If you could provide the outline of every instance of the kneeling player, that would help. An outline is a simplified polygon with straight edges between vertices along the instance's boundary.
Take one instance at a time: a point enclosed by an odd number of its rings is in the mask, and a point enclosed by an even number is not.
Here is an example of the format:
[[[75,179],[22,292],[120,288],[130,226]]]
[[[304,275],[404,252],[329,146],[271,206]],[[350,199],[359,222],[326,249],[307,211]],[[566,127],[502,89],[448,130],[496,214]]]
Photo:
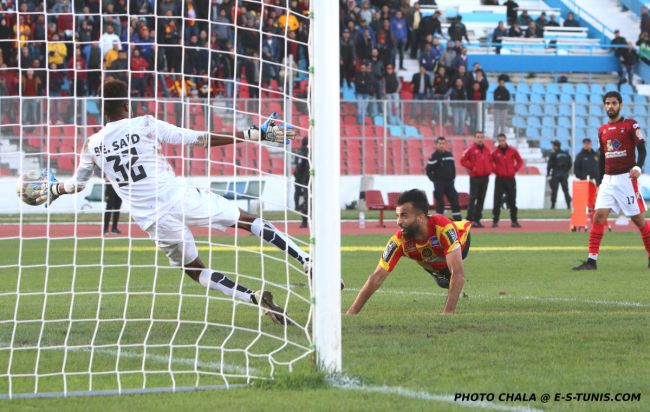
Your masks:
[[[198,226],[222,230],[231,227],[247,230],[283,251],[305,266],[305,271],[310,272],[309,255],[300,249],[288,236],[277,229],[269,222],[240,210],[235,203],[213,193],[186,185],[176,177],[173,170],[161,152],[161,143],[207,146],[219,146],[237,142],[230,136],[223,136],[183,129],[149,116],[130,118],[127,83],[113,79],[104,84],[104,112],[107,122],[106,126],[87,140],[81,154],[78,167],[72,180],[60,183],[52,176],[37,195],[41,199],[35,203],[51,202],[61,195],[82,191],[96,167],[104,173],[117,193],[130,207],[131,217],[150,237],[167,256],[171,265],[182,268],[191,278],[205,287],[262,307],[275,323],[286,324],[290,323],[283,309],[275,304],[269,291],[253,291],[206,267],[200,258],[189,226]],[[253,127],[235,135],[238,140],[265,140],[281,142],[294,137],[293,131],[277,125],[270,117],[259,130]]]
[[[453,313],[462,290],[464,282],[464,268],[463,261],[469,252],[471,223],[467,221],[454,222],[441,215],[428,215],[429,204],[425,193],[421,190],[413,189],[401,194],[397,203],[397,223],[401,230],[391,237],[381,258],[378,265],[358,294],[352,306],[348,309],[347,314],[357,314],[372,295],[383,283],[403,255],[414,260],[433,276],[439,286],[448,290],[448,295],[443,314]]]

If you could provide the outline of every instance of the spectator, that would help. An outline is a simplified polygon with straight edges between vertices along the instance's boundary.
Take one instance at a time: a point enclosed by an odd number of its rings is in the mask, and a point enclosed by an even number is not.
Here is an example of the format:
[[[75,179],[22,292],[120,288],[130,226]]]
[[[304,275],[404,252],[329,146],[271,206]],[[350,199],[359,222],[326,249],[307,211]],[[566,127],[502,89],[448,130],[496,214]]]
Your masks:
[[[627,48],[623,49],[621,54],[619,58],[621,63],[621,73],[625,73],[627,76],[621,76],[619,80],[619,86],[626,81],[627,81],[629,85],[633,86],[634,67],[639,62],[639,57],[631,40],[627,44]]]
[[[508,23],[512,25],[517,19],[517,12],[519,5],[515,1],[511,0],[508,0],[502,4],[507,7],[507,11],[506,12]]]
[[[501,209],[502,200],[505,193],[507,206],[510,210],[511,227],[516,228],[522,227],[518,222],[517,217],[516,194],[516,181],[515,176],[521,169],[524,163],[518,151],[507,144],[505,134],[502,133],[497,136],[498,141],[498,145],[491,154],[493,168],[496,176],[495,181],[493,209],[493,228],[498,227]]]
[[[100,44],[100,47],[102,51],[102,56],[105,57],[109,50],[113,49],[114,42],[117,42],[118,46],[118,50],[121,50],[121,45],[119,36],[115,33],[115,29],[113,24],[105,24],[105,31],[102,35],[99,40]]]
[[[88,88],[88,92],[90,96],[97,96],[99,92],[102,64],[102,54],[101,49],[98,45],[94,44],[91,47],[88,57],[87,63],[88,73],[88,82],[87,86]]]
[[[611,42],[611,45],[616,46],[621,46],[619,47],[612,47],[612,51],[619,60],[620,60],[622,55],[624,52],[625,47],[622,47],[627,45],[627,41],[626,38],[620,35],[620,30],[616,29],[615,31],[614,29],[614,37]]]
[[[483,207],[489,181],[489,177],[492,172],[492,159],[489,151],[484,144],[484,135],[482,131],[475,131],[474,144],[466,149],[461,159],[461,164],[468,169],[470,177],[470,185],[469,202],[467,214],[467,220],[473,222],[473,227],[478,228],[484,227],[481,223]]]
[[[475,80],[472,84],[471,94],[467,95],[472,102],[469,112],[470,126],[470,130],[477,130],[478,128],[479,113],[481,108],[481,102],[485,99],[485,95],[481,89],[481,83]]]
[[[475,63],[473,71],[474,80],[479,82],[482,95],[482,100],[486,100],[487,92],[489,87],[489,83],[485,74],[485,73],[478,63]]]
[[[43,95],[42,90],[43,85],[40,78],[34,74],[34,69],[27,69],[22,77],[22,97],[24,97],[23,102],[23,123],[26,124],[32,125],[41,123],[41,117],[40,113],[41,103],[43,99],[37,97]]]
[[[592,149],[592,144],[590,138],[584,138],[582,141],[583,145],[582,149],[576,156],[574,162],[574,173],[576,177],[581,180],[595,180],[598,186],[602,179],[599,167],[599,153]]]
[[[433,73],[437,64],[437,59],[431,44],[428,43],[424,45],[424,49],[421,53],[419,59],[419,64],[424,67],[427,73],[431,77],[433,77]]]
[[[515,38],[524,36],[523,35],[523,33],[517,22],[514,22],[510,28],[508,33],[508,37],[515,37]]]
[[[469,44],[470,42],[467,32],[466,27],[462,22],[462,16],[458,15],[456,19],[452,22],[448,30],[448,34],[450,39],[454,41],[462,41],[463,37]]]
[[[492,43],[499,44],[503,43],[502,42],[503,37],[507,37],[508,33],[503,21],[499,21],[497,28],[494,30],[492,38]],[[500,54],[501,48],[502,47],[498,46],[496,48],[496,54]]]
[[[640,28],[640,32],[643,33],[650,33],[650,15],[648,11],[647,7],[643,6],[641,9]]]
[[[395,72],[394,67],[390,64],[386,66],[385,83],[385,95],[388,101],[388,118],[389,124],[400,124],[399,113],[399,93],[401,89],[401,83]]]
[[[216,33],[218,46],[220,50],[224,50],[226,46],[226,42],[233,37],[233,29],[231,26],[231,22],[227,16],[226,9],[222,7],[219,11],[217,16],[214,16],[213,20],[214,24],[212,26],[213,33]]]
[[[540,31],[542,31],[542,33],[547,24],[546,13],[544,12],[543,11],[537,19],[535,19],[535,22]]]
[[[464,64],[458,67],[457,73],[452,83],[455,85],[457,77],[461,79],[466,88],[466,92],[467,96],[471,98],[473,88],[474,78],[471,72],[468,72]]]
[[[453,88],[449,92],[449,99],[452,101],[451,106],[454,130],[455,134],[463,134],[466,120],[466,101],[468,100],[467,89],[462,77],[456,77],[453,84]]]
[[[650,33],[646,32],[642,32],[639,37],[637,41],[636,46],[642,49],[650,48]]]
[[[370,7],[370,1],[368,0],[364,0],[361,5],[361,9],[358,14],[360,19],[367,21],[365,22],[370,22],[372,21],[374,12],[373,11]]]
[[[131,39],[131,43],[137,45],[143,58],[146,59],[150,67],[153,67],[154,59],[153,49],[154,47],[154,40],[151,36],[150,31],[148,27],[143,24],[134,34]]]
[[[369,62],[369,66],[375,82],[375,93],[371,95],[370,108],[371,118],[379,114],[379,104],[378,100],[383,100],[385,97],[385,81],[384,77],[385,71],[385,65],[383,61],[379,59],[379,52],[376,48],[371,51],[371,58]]]
[[[396,43],[395,37],[390,27],[390,20],[383,20],[383,26],[378,33],[377,38],[377,46],[376,46],[380,53],[380,57],[383,61],[384,65],[391,64],[395,65],[395,59],[396,55],[395,51]]]
[[[418,33],[419,40],[418,49],[422,49],[423,45],[423,41],[430,35],[434,36],[437,34],[442,37],[442,30],[441,23],[439,19],[441,15],[440,11],[436,10],[432,16],[423,17],[421,21],[419,26]]]
[[[356,50],[350,38],[350,31],[346,27],[343,31],[340,43],[340,78],[341,86],[343,85],[343,81],[346,80],[348,87],[351,87],[354,74],[356,55]]]
[[[554,13],[549,16],[549,21],[546,23],[545,27],[559,27],[559,23],[556,21]]]
[[[61,96],[63,87],[64,76],[61,70],[60,71],[55,63],[50,63],[48,73],[48,85],[49,93],[48,95],[51,106],[50,110],[53,116],[57,118],[57,124],[62,124],[62,118],[60,117],[60,99],[57,98]]]
[[[401,10],[397,10],[394,17],[391,19],[390,26],[391,30],[394,35],[395,40],[395,44],[399,57],[399,70],[405,70],[403,66],[404,55],[404,51],[408,38],[408,29],[406,23],[406,21],[403,17]]]
[[[103,227],[103,233],[106,237],[109,233],[109,226],[112,218],[111,232],[117,234],[122,234],[118,228],[118,225],[122,200],[117,194],[108,180],[104,186],[105,190],[104,197],[105,197],[106,207],[104,214]]]
[[[568,188],[568,176],[571,169],[572,163],[571,157],[568,152],[561,150],[561,143],[555,139],[552,144],[552,152],[548,159],[547,168],[547,175],[551,189],[551,209],[555,209],[558,187],[561,184],[568,210],[571,209],[571,199]]]
[[[527,10],[523,10],[519,16],[517,20],[519,26],[527,26],[531,23],[532,19],[531,18],[528,14]]]
[[[505,79],[503,76],[499,76],[498,80],[498,84],[493,93],[495,116],[495,133],[500,134],[504,133],[508,125],[508,117],[509,105],[502,102],[509,102],[511,97],[509,90],[505,86]]]
[[[133,90],[137,91],[137,95],[141,98],[145,97],[145,91],[147,86],[149,75],[144,73],[149,67],[147,60],[142,56],[138,47],[134,47],[132,53],[131,64],[130,66],[132,74],[132,81],[131,85]]]
[[[268,33],[264,35],[264,41],[262,44],[262,56],[263,60],[262,81],[262,85],[268,85],[272,79],[278,81],[279,75],[279,69],[277,64],[281,63],[280,47],[277,38]]]
[[[80,46],[77,46],[76,49],[74,65],[76,72],[76,77],[75,96],[79,97],[88,96],[87,83],[87,70],[86,63],[84,59],[82,51]]]
[[[420,9],[420,4],[416,1],[411,8],[410,8],[406,18],[407,26],[409,30],[409,35],[410,55],[411,59],[415,59],[419,50],[420,45],[419,28],[421,22],[423,18]]]
[[[526,38],[539,38],[543,37],[543,32],[539,29],[534,21],[530,21],[526,30],[525,35]]]
[[[118,59],[113,62],[109,68],[112,73],[112,76],[127,83],[128,72],[129,68],[128,67],[127,54],[125,50],[120,50],[118,55]]]
[[[112,63],[118,59],[120,50],[118,42],[114,42],[113,47],[112,49],[105,54],[105,68],[108,69],[112,66]]]
[[[453,47],[453,43],[451,41],[447,43],[446,50],[442,54],[439,61],[439,64],[446,69],[447,73],[451,75],[454,73],[454,63],[457,57],[457,53]]]
[[[439,100],[438,102],[434,102],[432,124],[436,124],[438,120],[442,120],[444,118],[445,106],[442,102],[447,96],[451,86],[449,77],[447,76],[445,67],[439,66],[434,79],[432,90],[434,100]]]
[[[432,81],[430,77],[426,72],[424,66],[419,66],[419,72],[414,74],[411,81],[412,88],[414,96],[414,100],[428,100],[432,89]],[[425,104],[423,103],[415,102],[414,105],[413,115],[421,121],[426,111]]]
[[[63,68],[63,64],[67,56],[67,48],[65,44],[59,41],[59,35],[55,33],[52,37],[47,49],[48,55],[48,65],[55,64],[57,68]]]
[[[369,29],[366,28],[362,33],[362,35],[359,39],[356,45],[356,54],[358,58],[362,60],[366,60],[370,58],[370,52],[374,46],[374,43],[371,36]]]
[[[454,159],[452,154],[447,148],[447,142],[445,137],[437,137],[436,144],[436,149],[429,159],[425,169],[427,177],[434,183],[434,196],[437,214],[444,214],[445,206],[445,196],[451,207],[453,220],[458,221],[462,220],[460,210],[458,199],[458,194],[455,188],[455,179],[456,175]]]
[[[563,26],[566,27],[581,27],[579,22],[575,19],[573,12],[568,12],[566,20],[564,22]]]
[[[368,102],[376,92],[376,82],[370,70],[370,64],[364,60],[360,66],[355,79],[357,104],[358,104],[357,122],[362,125],[365,124],[365,119],[367,111]]]

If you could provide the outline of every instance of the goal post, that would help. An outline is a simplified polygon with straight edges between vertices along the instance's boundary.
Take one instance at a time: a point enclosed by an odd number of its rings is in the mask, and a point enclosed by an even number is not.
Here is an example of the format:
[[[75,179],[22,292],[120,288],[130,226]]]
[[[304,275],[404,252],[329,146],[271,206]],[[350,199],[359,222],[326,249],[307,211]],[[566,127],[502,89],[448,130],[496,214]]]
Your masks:
[[[312,52],[314,62],[311,76],[312,84],[313,134],[314,148],[313,177],[314,181],[313,194],[315,200],[313,208],[314,278],[314,317],[313,334],[319,367],[328,372],[340,372],[342,368],[341,307],[341,295],[339,286],[341,278],[341,271],[339,183],[340,177],[340,117],[339,84],[339,44],[338,40],[339,14],[339,2],[314,1],[312,6],[313,38]]]
[[[239,0],[227,12],[230,23],[210,11],[191,8],[207,2],[141,2],[140,14],[79,10],[82,0],[67,8],[56,2],[43,2],[44,11],[17,8],[11,12],[16,28],[44,19],[46,28],[67,23],[59,38],[31,39],[25,30],[0,41],[1,46],[17,55],[5,54],[1,72],[14,75],[16,88],[0,98],[0,167],[10,163],[10,177],[0,177],[0,213],[9,224],[0,227],[0,396],[1,398],[140,393],[233,387],[271,378],[299,367],[337,373],[342,370],[339,169],[339,96],[338,3],[317,0],[295,9],[291,1]],[[215,148],[161,144],[157,153],[165,156],[184,189],[198,187],[200,193],[216,192],[272,223],[283,235],[285,251],[243,231],[218,232],[211,226],[192,230],[200,258],[209,268],[254,291],[272,291],[276,303],[286,309],[293,325],[276,325],[253,303],[214,291],[186,276],[131,219],[120,221],[121,235],[102,232],[105,186],[101,173],[90,180],[82,193],[58,198],[49,208],[27,206],[16,197],[15,179],[29,170],[52,169],[62,182],[74,174],[85,139],[103,127],[105,106],[97,87],[109,76],[125,80],[130,89],[129,106],[133,116],[150,115],[180,127],[226,135],[263,122],[274,111],[280,122],[294,126],[301,141],[288,144],[251,141]],[[293,168],[298,160],[306,160],[311,177],[303,186],[303,203],[295,206]],[[19,43],[37,55],[43,50],[44,65],[22,66]],[[309,253],[313,275],[308,279],[300,253],[289,254],[288,242]],[[51,67],[47,64],[49,48],[68,51],[67,58]],[[43,93],[33,86],[33,72],[43,79]],[[274,27],[262,18],[274,15],[279,21]],[[278,55],[270,59],[267,53],[280,44]],[[307,229],[298,226],[302,217],[309,223]],[[118,69],[106,65],[108,54]],[[131,164],[117,160],[110,167]],[[100,48],[105,32],[108,47]]]

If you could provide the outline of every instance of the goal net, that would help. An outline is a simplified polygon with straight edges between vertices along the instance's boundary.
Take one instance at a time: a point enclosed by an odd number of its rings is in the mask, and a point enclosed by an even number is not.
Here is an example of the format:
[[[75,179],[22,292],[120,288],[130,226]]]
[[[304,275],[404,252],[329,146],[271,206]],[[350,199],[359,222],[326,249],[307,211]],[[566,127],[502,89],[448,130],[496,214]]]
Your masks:
[[[212,2],[205,0],[84,1],[50,0],[38,4],[20,1],[0,3],[0,175],[0,220],[0,396],[9,398],[85,394],[131,393],[226,387],[245,384],[316,363],[328,370],[340,370],[340,305],[338,254],[338,193],[333,197],[335,213],[326,210],[326,195],[338,191],[338,140],[330,148],[316,142],[318,116],[312,103],[317,85],[312,74],[315,22],[309,2],[282,0]],[[231,137],[254,124],[259,127],[274,112],[280,124],[292,125],[299,137],[288,144],[252,141],[209,148],[161,143],[160,150],[183,186],[221,194],[242,209],[268,221],[311,256],[315,280],[311,282],[300,264],[288,253],[243,230],[217,231],[212,227],[191,229],[204,265],[251,289],[273,292],[276,303],[286,309],[292,325],[274,325],[258,305],[204,288],[173,265],[141,228],[129,219],[129,208],[124,204],[115,227],[115,212],[105,212],[108,185],[99,170],[80,194],[60,197],[48,207],[26,205],[16,197],[16,178],[29,170],[51,169],[61,181],[69,179],[77,168],[84,142],[106,124],[101,84],[112,78],[128,83],[130,116],[148,115],[177,126]],[[320,164],[322,176],[330,175],[331,185],[310,177]],[[330,263],[331,273],[325,273],[326,255],[334,249],[337,255]],[[335,47],[329,49],[338,53],[338,37],[333,32]],[[338,105],[337,94],[325,96]],[[318,232],[325,244],[318,247]]]

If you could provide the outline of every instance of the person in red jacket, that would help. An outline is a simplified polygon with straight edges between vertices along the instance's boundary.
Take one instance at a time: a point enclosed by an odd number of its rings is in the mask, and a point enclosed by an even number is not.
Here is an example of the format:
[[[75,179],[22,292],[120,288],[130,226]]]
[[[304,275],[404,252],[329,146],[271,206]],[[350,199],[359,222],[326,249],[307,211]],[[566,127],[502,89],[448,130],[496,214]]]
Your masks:
[[[473,222],[473,227],[478,228],[484,227],[480,222],[482,215],[483,207],[489,181],[489,177],[492,172],[492,158],[489,150],[484,144],[484,133],[481,131],[475,131],[474,143],[465,151],[461,159],[461,164],[468,169],[470,177],[470,185],[469,202],[467,216],[467,220]]]
[[[507,206],[510,209],[511,225],[514,229],[522,227],[517,220],[516,191],[516,182],[515,175],[523,166],[523,161],[518,151],[514,148],[507,145],[505,134],[501,133],[497,135],[498,145],[492,153],[492,159],[494,171],[496,176],[495,181],[493,215],[493,228],[498,227],[498,224],[503,196],[505,193]]]

